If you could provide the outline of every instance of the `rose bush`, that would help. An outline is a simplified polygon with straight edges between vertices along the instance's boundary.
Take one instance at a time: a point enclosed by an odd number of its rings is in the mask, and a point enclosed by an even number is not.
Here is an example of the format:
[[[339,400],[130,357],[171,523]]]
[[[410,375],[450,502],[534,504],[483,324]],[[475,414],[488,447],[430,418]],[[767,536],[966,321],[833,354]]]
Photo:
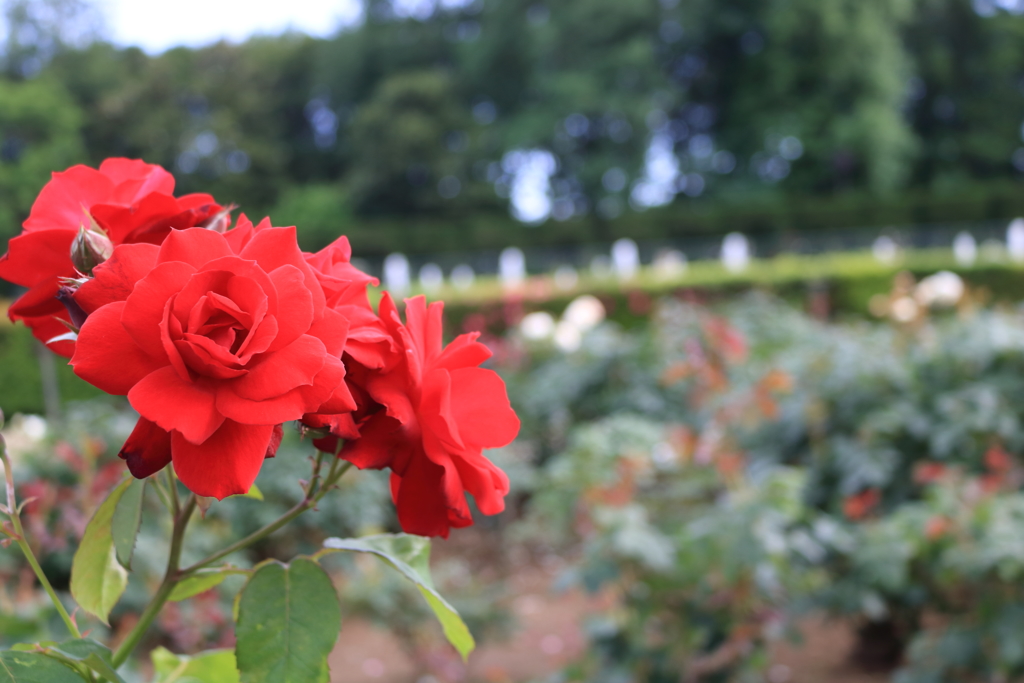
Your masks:
[[[79,165],[53,175],[34,203],[21,235],[11,240],[7,252],[0,260],[0,277],[30,290],[9,308],[11,320],[21,320],[32,329],[36,338],[45,343],[67,332],[71,320],[62,303],[55,298],[64,278],[80,277],[71,259],[71,245],[81,227],[102,233],[113,244],[148,243],[159,244],[170,230],[204,225],[215,219],[223,209],[207,194],[192,194],[177,198],[173,197],[174,177],[161,167],[130,159],[107,159],[96,169]],[[75,348],[70,340],[50,343],[51,350],[69,358]]]

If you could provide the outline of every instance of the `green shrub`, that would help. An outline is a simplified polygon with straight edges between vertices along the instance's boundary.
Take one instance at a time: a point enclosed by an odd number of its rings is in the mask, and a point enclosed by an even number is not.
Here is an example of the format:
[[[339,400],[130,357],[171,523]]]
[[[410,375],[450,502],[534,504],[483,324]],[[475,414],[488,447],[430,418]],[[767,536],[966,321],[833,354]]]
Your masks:
[[[21,413],[44,414],[46,407],[44,401],[39,360],[31,332],[21,324],[11,325],[5,318],[0,324],[0,407],[6,415]],[[75,376],[72,369],[63,358],[54,355],[51,360],[55,363],[60,396],[64,400],[81,400],[101,396],[102,392]]]

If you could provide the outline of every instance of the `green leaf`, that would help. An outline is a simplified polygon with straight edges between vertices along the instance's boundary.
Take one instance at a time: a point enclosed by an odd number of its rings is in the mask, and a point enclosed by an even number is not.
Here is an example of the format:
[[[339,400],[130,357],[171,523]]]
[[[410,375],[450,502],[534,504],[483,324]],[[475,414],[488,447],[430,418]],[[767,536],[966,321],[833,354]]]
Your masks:
[[[254,483],[250,489],[247,493],[243,494],[243,497],[251,498],[256,500],[263,501],[264,497],[262,493],[258,487]]]
[[[136,539],[141,523],[143,498],[146,480],[129,479],[129,486],[123,493],[120,500],[116,505],[112,521],[112,530],[117,560],[125,568],[130,570]]]
[[[240,680],[234,652],[228,649],[206,651],[192,656],[176,655],[162,647],[157,647],[151,654],[156,679],[155,683],[186,683],[186,681],[201,683],[236,683]]]
[[[216,571],[204,572],[200,571],[177,584],[169,596],[168,600],[174,602],[184,600],[206,591],[214,587],[224,581],[229,574],[221,571]]]
[[[257,570],[242,590],[236,627],[236,655],[242,683],[320,683],[326,680],[327,657],[333,648],[340,632],[341,611],[336,591],[330,578],[320,566],[311,560],[299,558],[286,566],[276,562],[268,563]]]
[[[133,479],[127,479],[113,490],[97,510],[88,524],[81,542],[73,560],[71,578],[71,593],[81,608],[97,617],[106,624],[110,611],[125,590],[128,579],[127,572],[117,560],[112,533],[112,521],[118,502],[132,483]]]
[[[6,651],[0,653],[0,683],[71,683],[85,680],[80,674],[73,669],[53,658],[37,652]]]
[[[29,619],[10,614],[4,614],[0,613],[0,633],[9,638],[27,638],[40,632],[42,624],[39,619]]]
[[[429,562],[430,542],[428,538],[404,534],[387,534],[354,539],[329,538],[324,543],[324,547],[330,550],[349,551],[374,554],[384,560],[416,585],[440,622],[447,639],[465,660],[475,647],[475,642],[469,630],[456,611],[434,588],[430,574]]]
[[[111,662],[111,651],[103,645],[90,639],[76,639],[47,647],[46,651],[72,661],[82,663],[111,683],[124,683],[123,679],[117,674]]]

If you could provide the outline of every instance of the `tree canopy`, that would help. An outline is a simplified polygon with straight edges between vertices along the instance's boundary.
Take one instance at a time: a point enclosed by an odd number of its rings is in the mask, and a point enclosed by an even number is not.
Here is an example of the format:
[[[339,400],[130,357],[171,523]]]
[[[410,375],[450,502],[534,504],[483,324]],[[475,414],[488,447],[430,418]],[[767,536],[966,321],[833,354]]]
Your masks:
[[[444,224],[469,236],[471,225],[494,224],[488,247],[531,234],[529,223],[586,224],[587,230],[559,226],[565,241],[629,233],[635,212],[651,209],[666,223],[725,207],[784,205],[854,196],[865,202],[894,202],[901,196],[943,196],[1017,185],[1024,170],[1024,22],[1017,4],[981,0],[562,0],[482,0],[422,4],[427,10],[408,17],[407,3],[366,0],[364,23],[322,40],[292,33],[197,49],[177,48],[156,56],[95,40],[84,0],[7,0],[0,101],[0,237],[13,235],[47,169],[119,155],[144,158],[173,170],[182,192],[205,188],[251,214],[271,213],[277,224],[303,220],[303,243],[315,248],[343,230],[375,222],[407,226],[366,245],[383,253],[419,224]]]

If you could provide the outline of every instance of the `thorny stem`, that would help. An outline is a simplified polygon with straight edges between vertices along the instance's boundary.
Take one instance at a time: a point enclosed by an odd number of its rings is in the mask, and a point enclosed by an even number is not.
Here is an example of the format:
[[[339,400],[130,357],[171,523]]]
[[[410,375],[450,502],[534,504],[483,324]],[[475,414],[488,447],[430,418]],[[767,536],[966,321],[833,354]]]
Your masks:
[[[325,454],[321,451],[317,451],[311,478],[305,492],[305,498],[308,499],[315,494],[320,475]]]
[[[157,616],[176,585],[184,577],[179,566],[185,531],[191,517],[196,507],[196,495],[191,495],[175,518],[166,573],[157,591],[136,624],[114,652],[111,660],[114,667],[119,667],[129,656]]]
[[[74,621],[68,613],[46,576],[38,562],[27,540],[20,518],[20,512],[16,501],[13,475],[13,471],[6,453],[6,443],[0,435],[0,460],[3,464],[6,480],[7,512],[13,526],[15,534],[14,539],[23,553],[40,583],[44,588],[72,636],[77,639],[81,639],[82,635]]]
[[[313,490],[318,477],[317,469],[308,488],[305,498],[278,519],[265,526],[233,544],[181,570],[181,575],[188,575],[217,561],[233,553],[243,549],[263,539],[281,528],[308,510],[314,507],[333,487],[352,466],[347,462],[340,466],[333,466],[317,492]]]

